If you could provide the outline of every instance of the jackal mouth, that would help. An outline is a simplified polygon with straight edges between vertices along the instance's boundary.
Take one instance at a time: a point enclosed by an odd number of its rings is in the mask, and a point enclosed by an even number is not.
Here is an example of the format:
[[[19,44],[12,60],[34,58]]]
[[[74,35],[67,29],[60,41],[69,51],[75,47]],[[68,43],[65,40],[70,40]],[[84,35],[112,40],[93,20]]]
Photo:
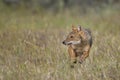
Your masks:
[[[62,43],[65,45],[69,45],[73,43],[71,43],[63,41]]]
[[[72,45],[79,44],[81,43],[80,39],[79,41],[71,41],[67,42],[63,41],[64,46],[65,45],[69,45],[74,44]]]
[[[70,42],[66,43],[66,45],[71,45],[73,43],[68,43]]]

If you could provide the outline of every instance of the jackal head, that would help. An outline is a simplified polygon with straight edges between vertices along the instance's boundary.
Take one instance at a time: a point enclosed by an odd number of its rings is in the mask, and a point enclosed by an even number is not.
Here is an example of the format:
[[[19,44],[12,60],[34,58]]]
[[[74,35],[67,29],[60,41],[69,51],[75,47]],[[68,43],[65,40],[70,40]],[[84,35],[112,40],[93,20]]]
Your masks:
[[[82,31],[81,26],[77,26],[79,27],[77,28],[73,26],[72,25],[72,30],[68,35],[67,37],[63,42],[64,45],[71,45],[80,44],[82,40],[82,36],[84,36],[84,32]]]

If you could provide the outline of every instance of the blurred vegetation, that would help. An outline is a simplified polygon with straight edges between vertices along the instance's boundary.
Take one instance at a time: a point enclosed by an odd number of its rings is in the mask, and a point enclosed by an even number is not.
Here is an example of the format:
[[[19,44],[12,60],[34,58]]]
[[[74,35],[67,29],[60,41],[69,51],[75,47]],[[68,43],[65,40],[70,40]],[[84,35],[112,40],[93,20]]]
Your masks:
[[[120,80],[120,0],[0,0],[0,80]],[[67,34],[71,31],[71,25],[76,25],[74,26],[80,25],[86,28],[91,29],[93,37],[93,45],[91,49],[89,57],[81,64],[77,63],[73,69],[70,68],[69,59],[69,55],[67,51],[67,47],[61,43],[65,38]]]
[[[93,8],[97,10],[98,10],[107,6],[117,6],[115,7],[120,9],[119,4],[120,4],[120,0],[3,0],[1,1],[0,2],[1,4],[2,2],[5,6],[10,7],[16,9],[20,8],[21,7],[27,9],[25,10],[30,9],[34,11],[45,10],[47,10],[55,12],[63,11],[67,9],[77,8],[83,12],[86,13],[87,9],[89,8]]]

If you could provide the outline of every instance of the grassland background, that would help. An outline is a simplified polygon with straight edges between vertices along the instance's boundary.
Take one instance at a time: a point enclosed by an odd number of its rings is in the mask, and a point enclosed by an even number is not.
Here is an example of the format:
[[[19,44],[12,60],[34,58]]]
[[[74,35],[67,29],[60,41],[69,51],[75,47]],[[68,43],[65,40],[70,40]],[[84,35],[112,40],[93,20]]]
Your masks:
[[[109,6],[97,12],[93,9],[88,9],[86,14],[81,13],[76,10],[66,10],[62,12],[55,14],[54,13],[45,11],[45,12],[32,13],[31,10],[21,9],[17,10],[13,10],[6,7],[0,7],[0,62],[0,80],[120,80],[120,9],[116,9],[116,7],[113,7]],[[91,49],[89,57],[85,60],[83,64],[77,64],[76,63],[75,68],[71,69],[70,67],[69,60],[69,56],[67,51],[67,47],[65,46],[61,43],[65,38],[69,31],[71,31],[71,26],[72,24],[76,26],[79,25],[83,26],[83,27],[91,29],[93,37],[93,45]]]

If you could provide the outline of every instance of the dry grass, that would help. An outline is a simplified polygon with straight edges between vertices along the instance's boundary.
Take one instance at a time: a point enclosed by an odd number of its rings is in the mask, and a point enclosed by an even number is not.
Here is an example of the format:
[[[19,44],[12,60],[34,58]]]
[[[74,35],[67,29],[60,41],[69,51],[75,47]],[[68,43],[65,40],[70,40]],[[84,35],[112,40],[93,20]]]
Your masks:
[[[16,13],[10,13],[8,16],[7,13],[1,13],[0,20],[0,29],[1,27],[0,34],[0,80],[119,80],[120,78],[120,30],[120,21],[119,23],[120,17],[120,12],[112,12],[106,11],[106,12],[98,14],[90,14],[82,16],[75,15],[71,15],[67,13],[63,15],[60,14],[56,15],[51,15],[53,14],[47,15],[41,15],[37,14],[33,15],[25,13],[25,14],[14,12]],[[72,24],[76,24],[74,25],[80,24],[83,26],[92,30],[93,38],[93,45],[91,49],[90,55],[83,64],[77,64],[76,63],[75,68],[71,69],[70,67],[69,60],[69,56],[67,52],[67,47],[61,44],[62,41],[70,30]]]

